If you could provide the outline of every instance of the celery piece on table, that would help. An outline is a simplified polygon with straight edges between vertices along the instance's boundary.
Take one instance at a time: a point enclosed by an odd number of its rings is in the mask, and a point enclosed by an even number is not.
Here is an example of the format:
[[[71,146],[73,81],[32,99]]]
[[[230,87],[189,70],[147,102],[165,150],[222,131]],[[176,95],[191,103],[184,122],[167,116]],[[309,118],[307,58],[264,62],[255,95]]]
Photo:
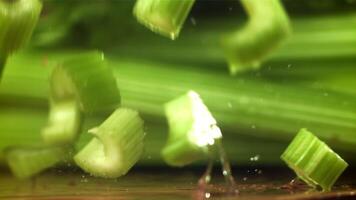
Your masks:
[[[134,9],[134,14],[139,22],[146,26],[154,32],[161,34],[161,35],[169,37],[173,40],[177,38],[182,27],[195,1],[196,0],[137,0]]]
[[[70,144],[74,142],[77,137],[80,130],[82,120],[81,119],[81,114],[77,102],[72,100],[60,102],[55,103],[51,103],[50,107],[49,118],[47,126],[43,129],[41,133],[43,139],[46,144],[53,145],[57,145]]]
[[[120,104],[120,95],[115,78],[111,70],[105,62],[103,53],[97,52],[90,52],[77,55],[73,58],[71,58],[58,65],[53,71],[51,78],[50,85],[51,96],[54,102],[54,103],[70,99],[76,99],[81,110],[85,113],[111,112],[117,108]]]
[[[341,157],[332,150],[323,142],[306,129],[301,129],[285,151],[280,158],[286,162],[289,167],[293,169],[298,176],[308,184],[314,187],[318,185],[325,191],[330,190],[332,186],[348,165]]]
[[[232,74],[251,69],[259,68],[260,64],[270,53],[273,50],[283,42],[291,33],[291,28],[289,19],[282,6],[280,0],[242,0],[242,3],[249,15],[249,20],[243,29],[229,35],[226,35],[223,39],[223,47],[225,50],[226,57],[229,64],[230,71]]]
[[[162,151],[162,155],[164,159],[169,165],[176,166],[183,166],[205,157],[204,154],[208,153],[208,145],[213,145],[217,139],[222,137],[221,131],[217,125],[215,120],[208,109],[204,104],[197,93],[193,91],[189,91],[188,93],[169,102],[165,106],[165,111],[169,126],[169,136],[167,144]]]
[[[6,62],[7,57],[20,48],[26,44],[30,38],[39,18],[42,8],[42,4],[40,0],[0,0],[0,78],[2,73],[3,68]]]
[[[5,150],[5,157],[10,168],[13,174],[18,178],[28,178],[64,160],[67,156],[68,148],[64,147],[10,147]]]
[[[139,159],[143,151],[143,142],[144,136],[143,121],[140,117],[137,111],[126,108],[119,108],[107,119],[98,127],[92,129],[88,132],[92,133],[95,137],[75,155],[74,160],[77,165],[85,171],[92,175],[100,177],[115,178],[126,174],[129,170]]]

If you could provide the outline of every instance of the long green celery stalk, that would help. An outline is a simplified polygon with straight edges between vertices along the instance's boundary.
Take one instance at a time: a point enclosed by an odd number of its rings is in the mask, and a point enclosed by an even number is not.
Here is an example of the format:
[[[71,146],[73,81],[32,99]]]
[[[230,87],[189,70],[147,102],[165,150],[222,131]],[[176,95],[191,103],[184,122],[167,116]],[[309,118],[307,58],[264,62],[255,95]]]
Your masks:
[[[210,109],[223,129],[238,135],[246,135],[258,138],[266,138],[284,141],[291,138],[300,127],[305,127],[317,133],[319,137],[333,146],[346,150],[355,151],[353,147],[356,142],[355,132],[356,128],[356,106],[355,95],[342,94],[326,90],[319,90],[292,84],[277,85],[266,81],[247,79],[238,79],[228,76],[223,72],[195,70],[193,65],[189,71],[179,66],[122,59],[118,60],[113,59],[109,64],[114,68],[119,88],[122,92],[122,105],[136,109],[147,117],[153,117],[158,120],[163,120],[163,104],[173,98],[182,94],[191,89],[197,91]],[[4,103],[12,103],[27,105],[32,104],[43,105],[41,99],[45,99],[47,94],[47,78],[46,73],[42,73],[41,58],[41,53],[28,55],[31,57],[10,60],[8,74],[4,78],[3,83],[0,87],[0,96]],[[19,64],[29,58],[39,63],[27,66],[32,68],[27,74],[15,73],[20,69]],[[56,53],[47,56],[54,58],[61,58],[61,53]],[[27,103],[26,99],[34,100]],[[35,87],[38,83],[42,87]]]

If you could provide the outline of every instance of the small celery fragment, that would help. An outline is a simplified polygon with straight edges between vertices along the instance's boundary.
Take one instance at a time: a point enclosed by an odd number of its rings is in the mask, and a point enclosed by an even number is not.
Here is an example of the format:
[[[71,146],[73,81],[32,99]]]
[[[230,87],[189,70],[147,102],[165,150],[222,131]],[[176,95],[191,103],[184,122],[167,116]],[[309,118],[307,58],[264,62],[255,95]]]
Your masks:
[[[0,55],[5,55],[6,56],[11,54],[26,44],[30,38],[39,18],[42,8],[42,4],[40,0],[0,0]]]
[[[208,145],[213,145],[216,139],[222,138],[221,132],[215,120],[197,93],[193,91],[189,91],[188,93],[169,102],[165,106],[165,112],[168,120],[169,128],[169,135],[167,143],[162,151],[162,155],[166,163],[173,166],[183,166],[203,158],[208,152]]]
[[[182,27],[195,1],[196,0],[137,0],[134,9],[134,14],[139,22],[147,27],[154,32],[158,33],[164,36],[168,37],[173,40],[177,38]]]
[[[242,3],[249,16],[249,20],[243,29],[228,35],[223,38],[223,46],[229,66],[230,71],[233,75],[239,72],[258,68],[263,60],[291,34],[291,27],[289,19],[280,1],[281,0],[241,0]]]
[[[76,99],[81,111],[91,114],[101,112],[108,112],[110,113],[120,105],[120,95],[115,78],[112,72],[105,62],[103,53],[97,52],[91,52],[87,53],[83,53],[65,61],[56,67],[53,71],[50,83],[51,96],[54,102],[55,103],[70,99]]]
[[[284,152],[280,158],[285,161],[290,168],[293,169],[298,176],[299,177],[308,184],[313,187],[319,186],[325,191],[329,191],[335,182],[345,169],[348,165],[345,161],[327,146],[327,145],[306,129],[301,129],[299,132]]]
[[[18,178],[23,179],[28,178],[39,173],[40,172],[53,166],[61,161],[64,161],[67,157],[68,152],[68,148],[64,147],[9,147],[4,151],[7,162],[13,174]]]
[[[144,136],[143,121],[139,116],[138,112],[127,108],[119,108],[107,119],[98,127],[90,130],[89,132],[95,136],[88,144],[75,155],[74,160],[79,167],[94,176],[110,178],[116,178],[126,174],[129,170],[139,159],[143,151],[143,142]]]
[[[42,137],[45,143],[51,145],[59,145],[70,144],[74,142],[77,137],[80,130],[81,124],[81,114],[77,102],[73,100],[66,101],[58,102],[54,103],[52,102],[50,106],[49,118],[47,126],[42,130]]]
[[[22,47],[27,43],[30,38],[39,18],[42,8],[42,4],[40,0],[0,0],[0,60],[1,58],[0,67],[0,78],[7,58],[11,54]]]

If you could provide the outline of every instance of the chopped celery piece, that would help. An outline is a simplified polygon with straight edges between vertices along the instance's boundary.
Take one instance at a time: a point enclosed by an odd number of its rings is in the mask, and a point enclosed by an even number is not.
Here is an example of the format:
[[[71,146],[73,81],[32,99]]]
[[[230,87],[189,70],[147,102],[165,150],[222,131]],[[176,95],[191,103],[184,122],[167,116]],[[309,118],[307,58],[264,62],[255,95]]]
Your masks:
[[[59,162],[64,160],[67,156],[67,148],[63,147],[10,147],[5,150],[5,156],[8,164],[12,172],[16,177],[21,178],[28,178],[40,172],[53,166]]]
[[[144,136],[143,121],[140,117],[137,111],[125,108],[119,108],[107,119],[98,127],[90,130],[89,132],[95,136],[80,152],[75,155],[74,160],[78,166],[82,168],[85,171],[95,176],[111,178],[116,178],[127,173],[132,166],[138,161],[143,151],[143,142]]]
[[[67,101],[59,102],[55,103],[51,103],[50,108],[48,124],[42,131],[42,137],[45,143],[52,145],[53,144],[72,144],[77,137],[80,130],[81,120],[81,114],[77,102],[73,100],[72,101]]]
[[[221,131],[217,125],[215,120],[197,93],[193,91],[189,91],[188,93],[169,102],[165,106],[165,112],[168,119],[169,129],[170,127],[168,141],[162,152],[163,159],[170,165],[175,166],[183,166],[191,163],[204,157],[204,156],[208,151],[208,145],[214,145],[215,140],[222,137]]]
[[[51,96],[54,102],[57,102],[70,99],[76,99],[81,110],[86,113],[111,112],[117,108],[120,104],[120,95],[115,78],[110,68],[105,63],[103,54],[99,52],[92,52],[88,53],[84,53],[73,58],[66,60],[54,69],[51,78]]]
[[[8,56],[26,44],[31,36],[40,15],[42,7],[42,4],[40,0],[0,0],[0,60],[1,58],[0,67],[0,78],[7,56]]]
[[[161,35],[169,37],[173,40],[177,38],[182,27],[195,1],[196,0],[137,0],[134,9],[134,14],[139,22],[146,26],[154,32],[161,34]]]
[[[39,18],[42,8],[42,4],[40,0],[0,0],[0,56],[6,56],[12,53],[22,47],[30,38]]]
[[[241,0],[243,5],[249,16],[249,21],[244,28],[223,38],[223,45],[231,73],[235,74],[242,71],[259,68],[260,64],[270,53],[273,50],[283,42],[291,33],[291,28],[289,19],[282,6],[280,0]]]
[[[325,191],[329,191],[335,182],[348,165],[344,160],[333,151],[323,142],[306,129],[301,129],[297,135],[290,144],[283,154],[282,153],[281,159],[285,161],[290,168],[294,170],[297,175],[308,184],[314,187],[318,185]]]

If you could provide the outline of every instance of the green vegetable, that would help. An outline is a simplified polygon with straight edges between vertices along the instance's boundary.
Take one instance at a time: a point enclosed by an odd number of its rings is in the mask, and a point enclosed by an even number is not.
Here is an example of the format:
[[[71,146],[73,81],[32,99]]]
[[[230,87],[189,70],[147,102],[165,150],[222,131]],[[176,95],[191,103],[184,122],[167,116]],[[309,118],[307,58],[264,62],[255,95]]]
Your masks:
[[[77,137],[80,130],[81,120],[81,116],[77,102],[73,101],[62,101],[64,102],[51,103],[50,108],[48,125],[42,130],[42,137],[45,143],[52,145],[65,144],[70,144],[74,142]]]
[[[5,150],[5,156],[11,170],[14,175],[19,178],[28,178],[64,160],[67,156],[67,152],[68,152],[66,147],[10,147]]]
[[[250,18],[248,23],[243,29],[229,35],[224,36],[223,41],[223,45],[229,65],[231,74],[233,74],[250,69],[259,68],[262,61],[264,59],[291,34],[291,28],[289,20],[279,0],[242,0],[242,4],[248,13]]]
[[[114,77],[110,68],[105,63],[103,54],[98,52],[90,52],[88,53],[83,53],[65,61],[55,68],[51,77],[51,96],[54,102],[54,103],[70,99],[74,99],[77,101],[81,111],[91,114],[101,112],[111,112],[120,105],[120,95],[115,78]]]
[[[0,0],[0,78],[7,57],[22,47],[27,43],[30,38],[41,13],[42,5],[41,1],[37,0]]]
[[[170,38],[173,40],[177,38],[182,27],[195,1],[196,0],[137,0],[134,9],[134,14],[138,21],[153,31],[162,35]]]
[[[281,159],[285,161],[289,167],[293,169],[298,176],[303,180],[310,185],[314,187],[318,185],[325,191],[329,191],[335,182],[345,169],[348,165],[340,156],[328,147],[325,143],[320,140],[310,132],[305,129],[301,129],[297,135],[290,144],[283,154],[282,153]]]
[[[74,160],[78,166],[82,168],[85,171],[95,176],[112,178],[116,178],[126,174],[129,170],[139,159],[143,151],[143,139],[144,137],[143,120],[139,117],[138,112],[127,108],[119,108],[107,119],[98,127],[90,130],[89,132],[95,136],[80,152],[75,155]]]
[[[257,79],[255,75],[251,77],[229,77],[224,71],[210,70],[191,64],[175,64],[141,61],[137,59],[112,58],[108,64],[112,67],[123,97],[123,106],[136,109],[150,120],[164,121],[164,113],[163,104],[191,89],[195,90],[201,95],[209,109],[219,123],[219,127],[225,130],[225,136],[231,135],[236,142],[241,137],[252,136],[263,141],[267,139],[282,142],[290,140],[295,134],[295,130],[305,127],[314,130],[324,142],[333,142],[333,148],[355,153],[356,107],[355,95],[344,94],[340,92],[335,92],[325,89],[313,89],[306,86],[292,83],[276,84],[268,80]],[[8,105],[28,107],[35,105],[39,107],[46,107],[47,103],[48,78],[41,64],[43,52],[33,52],[29,54],[18,54],[9,61],[9,70],[0,87],[0,99],[4,104],[4,110]],[[47,53],[49,60],[58,60],[77,52]],[[27,63],[30,70],[25,73],[21,67],[23,63]],[[8,121],[5,116],[3,120]]]
[[[162,155],[164,159],[169,165],[176,166],[183,166],[191,163],[204,157],[204,154],[208,154],[208,146],[214,144],[215,140],[222,137],[221,131],[216,124],[216,121],[197,93],[193,91],[189,91],[188,93],[169,102],[165,106],[165,111],[169,126],[169,136],[167,144],[162,151]]]

